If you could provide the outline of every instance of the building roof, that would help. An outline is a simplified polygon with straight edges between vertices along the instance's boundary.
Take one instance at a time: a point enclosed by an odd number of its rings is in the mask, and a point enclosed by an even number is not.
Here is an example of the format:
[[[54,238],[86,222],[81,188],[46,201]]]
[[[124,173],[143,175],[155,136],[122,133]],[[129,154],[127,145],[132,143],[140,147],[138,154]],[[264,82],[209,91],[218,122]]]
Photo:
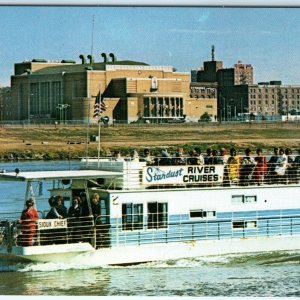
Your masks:
[[[79,72],[85,72],[88,68],[92,67],[92,70],[103,70],[103,72],[106,68],[106,65],[137,65],[148,66],[148,64],[141,62],[126,60],[122,61],[108,62],[105,62],[107,63],[101,62],[102,63],[96,62],[91,65],[90,63],[82,64],[64,64],[52,66],[48,66],[44,68],[42,68],[33,72],[35,74],[43,74],[60,73],[64,72],[68,73]]]

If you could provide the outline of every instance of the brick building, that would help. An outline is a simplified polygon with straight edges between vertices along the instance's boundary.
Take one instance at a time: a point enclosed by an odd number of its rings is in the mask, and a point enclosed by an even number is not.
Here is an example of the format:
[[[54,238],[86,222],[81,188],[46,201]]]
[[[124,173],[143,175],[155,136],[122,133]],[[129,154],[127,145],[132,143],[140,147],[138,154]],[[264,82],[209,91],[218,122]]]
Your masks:
[[[280,81],[271,81],[269,82],[262,82],[255,85],[249,85],[249,89],[248,93],[249,97],[249,113],[255,115],[260,116],[266,119],[274,119],[281,115],[295,115],[300,113],[300,86],[294,85],[282,85]]]
[[[15,71],[11,78],[11,91],[12,99],[10,109],[12,113],[11,120],[41,120],[45,119],[60,120],[70,120],[84,122],[97,122],[91,118],[96,97],[100,94],[108,107],[104,114],[112,121],[129,123],[138,121],[145,122],[165,122],[169,120],[186,118],[192,121],[198,121],[200,117],[206,110],[206,104],[190,97],[190,74],[183,72],[175,72],[171,66],[151,66],[141,62],[124,60],[119,62],[113,54],[107,55],[102,52],[103,62],[95,62],[91,55],[87,56],[80,55],[81,63],[69,60],[63,60],[59,62],[54,62],[38,59],[15,64]],[[216,112],[216,101],[210,100]]]

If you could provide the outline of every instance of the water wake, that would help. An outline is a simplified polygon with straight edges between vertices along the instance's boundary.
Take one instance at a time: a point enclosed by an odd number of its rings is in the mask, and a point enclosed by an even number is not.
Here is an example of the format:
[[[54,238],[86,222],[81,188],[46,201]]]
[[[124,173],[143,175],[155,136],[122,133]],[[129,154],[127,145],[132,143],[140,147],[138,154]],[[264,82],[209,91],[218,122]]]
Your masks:
[[[195,268],[209,266],[216,267],[220,266],[224,267],[241,266],[277,265],[288,264],[300,264],[300,251],[286,251],[284,252],[272,252],[256,254],[251,254],[245,255],[237,254],[217,256],[211,256],[164,261],[152,262],[122,266],[104,266],[99,263],[99,254],[95,253],[87,253],[79,255],[71,261],[65,262],[30,263],[19,263],[15,264],[11,263],[0,265],[0,272],[15,272],[13,271],[22,272],[49,272],[63,270],[80,270],[97,269],[101,268],[104,269],[131,268],[135,269],[156,268]]]

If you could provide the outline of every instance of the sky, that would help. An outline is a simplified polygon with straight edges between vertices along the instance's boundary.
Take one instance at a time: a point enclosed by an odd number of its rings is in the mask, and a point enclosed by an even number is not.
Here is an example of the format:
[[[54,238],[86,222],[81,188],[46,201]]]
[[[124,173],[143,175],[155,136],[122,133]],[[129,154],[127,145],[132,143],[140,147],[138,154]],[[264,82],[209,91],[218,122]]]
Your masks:
[[[260,8],[182,7],[127,7],[71,6],[0,6],[0,87],[10,86],[10,77],[14,71],[14,64],[35,58],[60,61],[64,59],[71,59],[80,63],[79,54],[89,55],[92,51],[95,61],[103,61],[101,53],[114,53],[118,60],[134,60],[143,62],[153,65],[161,65],[172,66],[178,71],[187,72],[203,66],[203,62],[211,59],[211,46],[215,45],[215,59],[223,61],[224,67],[229,68],[239,61],[246,64],[251,64],[254,68],[254,82],[281,80],[283,84],[300,85],[300,8]]]

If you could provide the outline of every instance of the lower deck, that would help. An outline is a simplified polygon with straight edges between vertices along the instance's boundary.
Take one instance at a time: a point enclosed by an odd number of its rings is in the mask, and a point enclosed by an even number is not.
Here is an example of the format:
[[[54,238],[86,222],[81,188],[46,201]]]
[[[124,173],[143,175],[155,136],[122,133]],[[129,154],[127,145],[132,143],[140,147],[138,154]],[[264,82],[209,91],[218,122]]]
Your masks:
[[[65,227],[53,229],[47,229],[47,223],[54,222],[53,220],[41,219],[37,223],[44,225],[40,229],[38,224],[34,232],[21,232],[19,226],[16,222],[8,221],[2,221],[0,224],[0,243],[9,253],[13,247],[27,247],[29,242],[34,246],[42,246],[81,243],[88,243],[95,249],[152,244],[168,244],[182,242],[192,242],[210,240],[228,240],[258,238],[269,238],[278,236],[291,238],[300,236],[300,209],[285,209],[287,210],[229,212],[220,212],[215,216],[203,219],[197,215],[192,222],[189,215],[169,215],[168,219],[164,219],[163,214],[154,214],[144,218],[138,214],[124,215],[120,218],[110,218],[110,216],[105,216],[106,223],[103,222],[104,216],[98,218],[94,220],[92,217],[76,218],[67,218],[65,221]]]

